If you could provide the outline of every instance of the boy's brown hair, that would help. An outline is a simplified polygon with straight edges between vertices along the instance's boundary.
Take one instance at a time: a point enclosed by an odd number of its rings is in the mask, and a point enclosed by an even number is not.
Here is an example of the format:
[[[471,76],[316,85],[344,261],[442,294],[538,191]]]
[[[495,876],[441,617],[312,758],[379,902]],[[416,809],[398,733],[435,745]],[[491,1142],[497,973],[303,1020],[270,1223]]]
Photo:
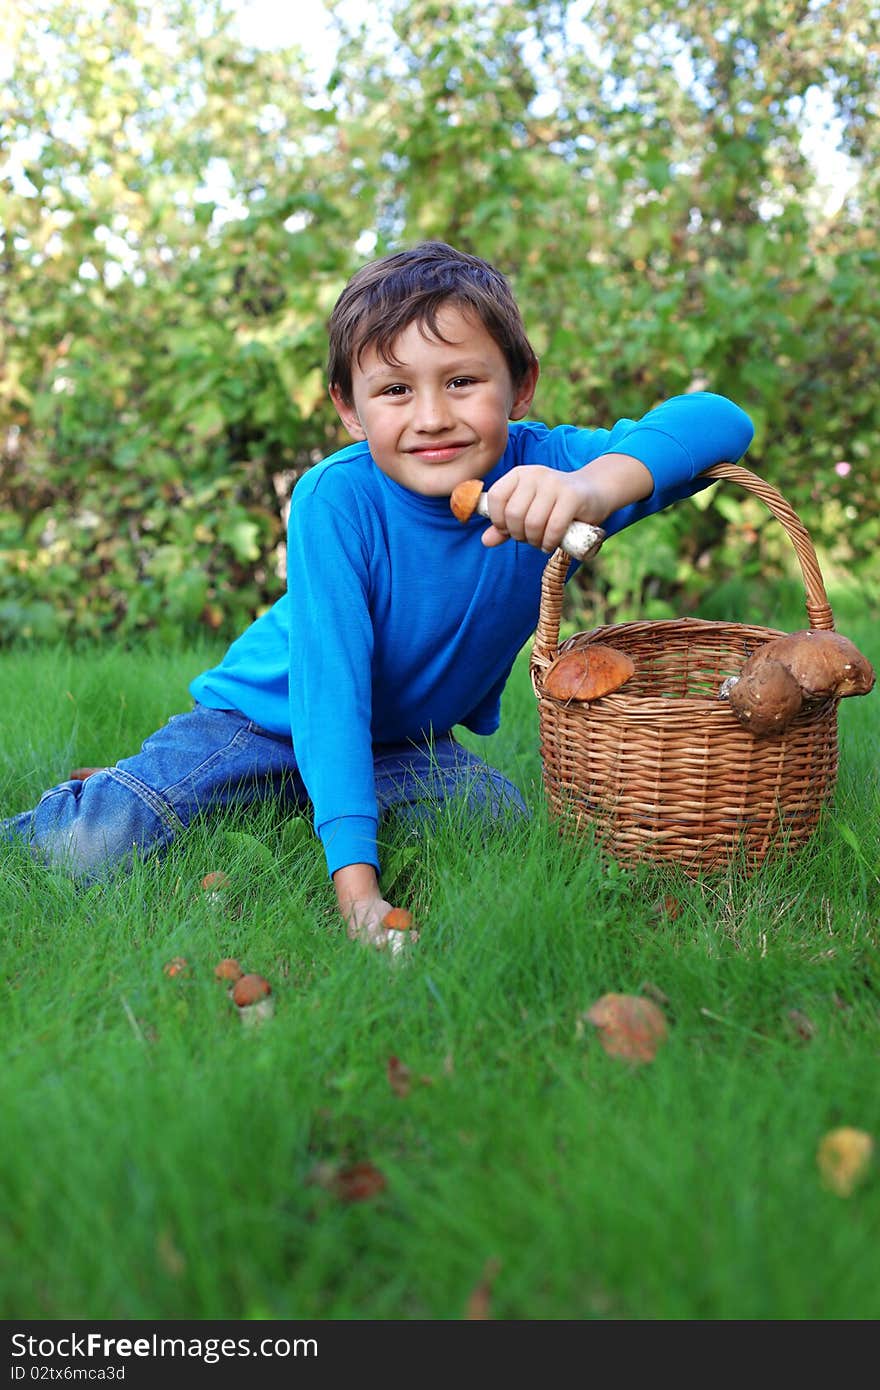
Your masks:
[[[437,314],[442,305],[449,303],[477,317],[500,348],[509,368],[514,386],[520,385],[537,361],[524,329],[520,312],[506,279],[486,261],[437,241],[428,241],[368,263],[352,277],[336,303],[329,322],[328,380],[346,404],[352,405],[352,367],[371,346],[382,360],[395,367],[392,346],[399,334],[414,322],[439,339]]]

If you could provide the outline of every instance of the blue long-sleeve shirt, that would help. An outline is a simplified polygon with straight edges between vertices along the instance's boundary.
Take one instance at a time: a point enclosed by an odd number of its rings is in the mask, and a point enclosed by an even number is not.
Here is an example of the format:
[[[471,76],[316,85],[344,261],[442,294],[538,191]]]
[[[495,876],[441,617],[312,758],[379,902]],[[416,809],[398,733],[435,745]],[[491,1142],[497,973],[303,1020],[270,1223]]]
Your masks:
[[[221,663],[190,683],[193,697],[212,708],[234,708],[273,732],[290,735],[331,873],[352,862],[379,864],[376,844],[378,817],[371,745],[419,738],[461,725],[482,736],[499,727],[501,694],[516,656],[536,626],[546,553],[518,541],[484,548],[479,524],[461,525],[451,514],[448,499],[421,496],[405,488],[378,469],[365,442],[341,450],[308,471],[295,486],[289,517],[287,592],[231,645]],[[700,488],[699,474],[716,462],[739,460],[752,439],[751,421],[734,403],[708,392],[671,398],[638,421],[620,420],[608,431],[525,422],[510,424],[506,452],[484,480],[486,489],[515,466],[538,464],[565,471],[581,468],[605,452],[622,452],[641,460],[655,479],[651,497],[616,511],[602,524],[608,536]]]

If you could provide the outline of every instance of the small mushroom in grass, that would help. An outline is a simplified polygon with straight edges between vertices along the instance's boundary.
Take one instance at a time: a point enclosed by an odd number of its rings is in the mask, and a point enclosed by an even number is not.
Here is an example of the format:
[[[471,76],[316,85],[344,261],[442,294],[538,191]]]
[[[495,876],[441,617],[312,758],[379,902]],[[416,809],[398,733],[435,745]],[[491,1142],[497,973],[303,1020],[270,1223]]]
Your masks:
[[[412,913],[405,909],[392,907],[382,920],[382,926],[388,930],[401,931],[411,931],[413,921]]]
[[[413,928],[413,914],[404,908],[392,908],[385,914],[381,924],[384,929],[393,934],[389,937],[388,944],[392,955],[397,955],[406,948],[407,943],[414,943],[419,940],[419,932]]]
[[[215,967],[214,974],[216,979],[234,984],[242,978],[244,973],[238,961],[233,958],[223,958]]]
[[[544,693],[558,700],[594,701],[619,688],[634,674],[635,665],[628,655],[614,648],[600,644],[594,644],[565,652],[554,661],[546,672],[543,683]]]
[[[782,732],[800,711],[804,701],[803,691],[791,673],[780,661],[766,660],[750,670],[747,663],[740,678],[730,690],[729,698],[731,708],[740,722],[756,735]]]
[[[231,882],[229,877],[222,869],[207,873],[201,880],[200,885],[208,901],[217,902],[221,901],[223,891],[229,887]]]
[[[187,960],[181,956],[176,956],[166,963],[163,967],[163,973],[170,978],[185,976],[189,974],[189,965]]]
[[[271,997],[271,987],[264,977],[254,973],[241,975],[234,986],[231,995],[243,1024],[253,1025],[272,1017],[274,1010],[274,1002]]]

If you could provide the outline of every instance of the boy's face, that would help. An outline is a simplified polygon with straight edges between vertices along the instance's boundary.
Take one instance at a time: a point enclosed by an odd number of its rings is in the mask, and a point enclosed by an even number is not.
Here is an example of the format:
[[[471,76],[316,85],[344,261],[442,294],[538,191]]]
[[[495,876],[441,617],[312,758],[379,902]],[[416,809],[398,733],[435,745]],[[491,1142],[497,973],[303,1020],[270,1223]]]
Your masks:
[[[436,321],[445,341],[427,336],[417,321],[409,325],[393,343],[393,354],[401,366],[389,366],[370,346],[352,366],[353,405],[347,405],[333,387],[330,392],[338,412],[352,438],[367,441],[378,468],[403,486],[425,496],[447,497],[461,480],[484,477],[497,464],[507,444],[509,420],[522,418],[529,410],[537,382],[537,367],[521,387],[515,388],[503,352],[480,321],[451,303],[441,306]]]

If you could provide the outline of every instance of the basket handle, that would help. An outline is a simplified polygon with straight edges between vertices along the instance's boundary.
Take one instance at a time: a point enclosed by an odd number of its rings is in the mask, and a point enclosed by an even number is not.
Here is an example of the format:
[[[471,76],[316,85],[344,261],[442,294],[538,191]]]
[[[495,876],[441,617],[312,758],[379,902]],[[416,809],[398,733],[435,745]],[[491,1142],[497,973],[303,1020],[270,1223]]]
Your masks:
[[[739,465],[720,463],[706,469],[700,476],[704,478],[729,480],[737,483],[762,501],[783,526],[793,544],[803,577],[806,596],[806,609],[810,628],[817,630],[833,630],[834,622],[814,547],[807,530],[795,512],[777,489],[749,470]],[[532,652],[532,666],[538,670],[544,670],[557,657],[565,580],[572,558],[559,548],[549,559],[543,573],[539,615]]]

